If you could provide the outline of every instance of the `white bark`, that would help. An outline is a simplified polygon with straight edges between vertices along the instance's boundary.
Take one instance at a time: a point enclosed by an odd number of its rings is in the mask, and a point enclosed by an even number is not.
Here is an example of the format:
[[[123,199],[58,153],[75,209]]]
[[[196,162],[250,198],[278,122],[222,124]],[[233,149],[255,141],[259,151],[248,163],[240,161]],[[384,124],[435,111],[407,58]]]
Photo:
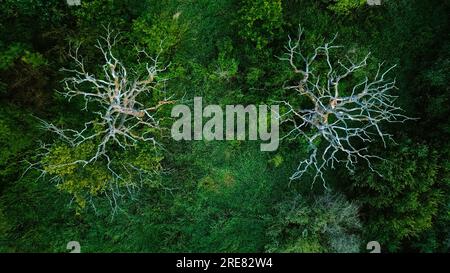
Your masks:
[[[293,41],[289,36],[289,41],[286,47],[287,51],[280,59],[288,62],[294,72],[300,76],[300,80],[296,84],[284,87],[299,96],[307,98],[311,105],[310,109],[300,109],[288,101],[281,101],[287,108],[287,112],[281,116],[282,122],[290,122],[294,125],[285,137],[303,137],[307,140],[309,151],[309,157],[300,162],[297,169],[290,178],[292,180],[301,178],[310,168],[314,172],[313,183],[318,179],[322,180],[325,186],[324,172],[328,167],[335,168],[337,163],[343,163],[349,171],[353,172],[356,163],[360,160],[366,161],[370,169],[376,172],[372,165],[372,159],[382,159],[378,156],[369,154],[367,144],[373,141],[378,137],[386,146],[386,141],[392,139],[392,135],[382,131],[381,126],[383,122],[404,122],[410,118],[402,114],[402,108],[393,105],[397,97],[390,93],[396,88],[394,80],[388,80],[387,75],[395,66],[383,70],[383,65],[379,64],[376,74],[350,86],[352,78],[356,72],[364,72],[369,55],[357,62],[352,61],[347,55],[345,61],[333,59],[331,55],[332,51],[341,47],[333,45],[336,36],[328,43],[316,48],[312,54],[307,56],[300,50],[303,31],[300,27],[297,39]],[[327,70],[321,71],[317,66],[322,61]],[[344,81],[347,85],[343,86]]]
[[[90,141],[96,144],[95,154],[88,158],[75,160],[62,164],[47,166],[43,166],[42,160],[36,163],[28,162],[29,166],[27,170],[34,169],[40,172],[41,176],[46,175],[49,168],[63,168],[69,165],[79,165],[83,167],[99,160],[103,159],[113,177],[109,184],[111,189],[110,193],[104,192],[116,208],[116,199],[122,195],[119,190],[118,181],[123,180],[121,173],[134,173],[137,177],[150,176],[154,175],[154,170],[144,170],[126,162],[116,162],[112,164],[112,159],[109,153],[111,149],[125,149],[134,147],[139,142],[149,142],[155,145],[159,145],[152,132],[161,129],[159,123],[160,119],[155,115],[159,108],[166,104],[175,103],[165,95],[165,79],[160,77],[160,73],[166,70],[167,66],[161,66],[159,59],[160,52],[154,59],[141,49],[138,53],[150,59],[151,63],[145,63],[145,73],[141,74],[125,67],[113,52],[119,36],[106,28],[106,35],[100,38],[96,46],[104,59],[101,76],[97,76],[87,70],[84,60],[79,54],[79,45],[71,50],[69,55],[75,65],[74,69],[61,69],[71,75],[63,80],[64,90],[60,93],[70,101],[76,97],[81,97],[84,101],[83,110],[88,111],[88,107],[93,109],[92,114],[92,120],[85,122],[81,129],[62,129],[44,120],[39,119],[42,128],[56,134],[63,141],[73,148]],[[41,160],[51,153],[52,145],[42,144],[38,156]],[[129,193],[143,181],[124,183]],[[148,105],[156,91],[155,97],[165,97],[154,105]],[[59,183],[63,182],[63,178],[56,176],[51,179]],[[116,168],[121,168],[119,172]]]

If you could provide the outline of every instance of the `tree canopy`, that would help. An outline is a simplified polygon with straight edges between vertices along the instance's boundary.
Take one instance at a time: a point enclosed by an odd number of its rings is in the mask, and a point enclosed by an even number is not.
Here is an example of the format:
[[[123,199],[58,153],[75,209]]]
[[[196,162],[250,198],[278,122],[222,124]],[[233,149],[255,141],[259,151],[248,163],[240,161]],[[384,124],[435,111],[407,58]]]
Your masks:
[[[0,252],[66,252],[67,241],[79,241],[83,252],[365,252],[368,241],[379,241],[384,252],[448,252],[450,248],[450,176],[449,63],[449,2],[437,0],[383,0],[380,5],[369,5],[363,0],[199,0],[81,0],[79,6],[58,0],[2,0],[0,4],[0,228]],[[317,109],[298,133],[302,137],[284,137],[275,152],[260,152],[258,141],[176,141],[170,137],[171,109],[175,103],[190,105],[194,97],[202,97],[204,104],[231,105],[270,105],[280,102],[281,115],[298,114],[290,119],[298,122],[305,109]],[[301,161],[316,165],[328,154],[326,149],[355,153],[365,149],[378,157],[369,164],[360,156],[350,157],[352,168],[347,168],[344,155],[338,153],[327,168],[320,169],[325,186],[315,183],[317,172],[310,168],[291,179]],[[378,64],[389,70],[389,76],[381,81],[373,94],[369,84],[384,75]],[[339,74],[348,77],[339,83],[339,97],[325,87],[340,81]],[[305,31],[301,41],[301,53],[294,48],[299,26]],[[293,130],[292,123],[280,124],[280,136],[286,136]],[[341,102],[366,109],[363,115],[343,107]],[[343,126],[353,132],[351,141],[343,143]],[[353,93],[352,87],[366,81],[366,89]],[[344,46],[329,54],[327,44]],[[335,70],[329,71],[327,56],[332,56]],[[313,65],[310,58],[319,48],[319,54]],[[288,60],[296,58],[297,70]],[[312,153],[319,154],[314,160],[308,161]],[[388,122],[403,117],[405,122]],[[322,93],[319,101],[310,97]],[[382,132],[382,139],[371,136]]]

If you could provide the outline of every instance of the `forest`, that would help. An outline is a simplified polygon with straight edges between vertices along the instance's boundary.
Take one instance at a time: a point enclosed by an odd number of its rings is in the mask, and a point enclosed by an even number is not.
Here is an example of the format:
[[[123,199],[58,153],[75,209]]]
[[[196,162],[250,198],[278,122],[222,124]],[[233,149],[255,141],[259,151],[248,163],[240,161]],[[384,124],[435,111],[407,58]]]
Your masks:
[[[0,0],[0,252],[68,252],[67,242],[78,241],[82,252],[247,253],[368,253],[368,242],[378,242],[382,252],[448,253],[450,249],[450,84],[449,0],[384,0],[380,1],[348,0]],[[194,138],[174,139],[171,129],[177,118],[173,110],[181,104],[193,110],[196,97],[202,98],[203,106],[214,105],[226,109],[227,105],[278,105],[280,111],[259,119],[258,126],[280,130],[277,148],[263,151],[259,147],[268,139],[241,137],[221,139],[195,137],[197,125],[193,123]],[[213,115],[203,110],[204,124]]]

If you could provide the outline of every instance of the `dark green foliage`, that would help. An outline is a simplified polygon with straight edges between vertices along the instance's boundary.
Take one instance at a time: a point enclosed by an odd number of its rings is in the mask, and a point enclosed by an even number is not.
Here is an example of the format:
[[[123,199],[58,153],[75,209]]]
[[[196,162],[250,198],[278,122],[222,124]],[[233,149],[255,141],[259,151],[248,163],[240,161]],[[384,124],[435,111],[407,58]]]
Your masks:
[[[405,141],[399,145],[390,147],[391,156],[374,167],[384,176],[380,177],[376,174],[362,170],[352,177],[352,185],[354,194],[363,205],[367,216],[364,232],[365,236],[368,240],[377,240],[384,246],[387,251],[398,251],[405,240],[412,240],[416,241],[421,233],[431,228],[438,215],[438,208],[445,204],[447,197],[444,190],[448,186],[448,177],[445,181],[439,172],[445,170],[446,166],[440,166],[437,152],[422,144]]]
[[[31,119],[27,113],[21,112],[16,107],[6,106],[2,106],[0,109],[0,144],[2,148],[0,152],[0,192],[9,184],[12,184],[18,175],[20,175],[20,170],[21,162],[27,154],[30,155],[30,150],[32,150],[34,145],[33,144],[37,130],[33,127]]]
[[[350,203],[343,197],[339,195],[333,195],[327,193],[308,203],[302,196],[296,196],[290,200],[284,201],[277,206],[277,215],[272,220],[272,225],[268,230],[268,235],[271,239],[271,243],[265,247],[270,252],[291,252],[296,253],[313,252],[335,252],[342,253],[359,252],[360,243],[358,234],[361,228],[361,224],[358,217],[358,206]]]
[[[79,240],[83,252],[345,252],[365,251],[367,241],[380,241],[383,251],[448,252],[450,245],[450,148],[449,45],[448,0],[384,0],[381,6],[369,7],[364,0],[225,0],[221,1],[203,0],[81,0],[82,6],[68,6],[64,0],[2,0],[0,7],[0,252],[64,252],[68,241]],[[305,155],[308,148],[301,138],[282,141],[278,150],[272,153],[260,152],[258,143],[251,141],[174,142],[166,129],[159,133],[163,148],[156,151],[151,144],[142,144],[126,151],[111,146],[112,155],[119,164],[131,162],[155,172],[140,189],[123,196],[118,210],[114,213],[104,191],[109,174],[102,159],[88,167],[46,169],[51,173],[65,177],[65,183],[58,183],[49,176],[37,180],[39,173],[27,170],[27,161],[35,163],[38,141],[54,143],[44,162],[63,162],[91,154],[94,143],[73,149],[40,129],[34,115],[65,128],[81,128],[92,112],[79,110],[84,105],[82,100],[67,101],[53,91],[62,89],[61,80],[68,75],[59,69],[73,67],[73,61],[68,56],[69,45],[83,42],[81,51],[89,71],[97,75],[102,72],[102,57],[94,45],[107,26],[121,33],[122,39],[116,53],[130,69],[142,70],[136,62],[136,46],[153,55],[162,49],[161,62],[168,64],[166,89],[183,103],[190,104],[194,96],[202,96],[205,104],[273,104],[278,100],[289,100],[301,107],[303,102],[283,88],[283,84],[297,82],[288,64],[277,59],[283,53],[288,35],[295,36],[300,23],[305,29],[304,48],[311,49],[338,34],[335,44],[346,46],[334,57],[359,59],[371,51],[371,63],[382,62],[399,66],[391,73],[397,77],[399,104],[408,115],[420,119],[402,124],[385,125],[386,130],[401,140],[398,145],[371,143],[371,152],[386,158],[373,166],[384,176],[378,176],[361,163],[354,175],[350,175],[339,166],[325,175],[333,193],[325,193],[319,182],[311,188],[311,177],[289,183],[289,177]],[[170,116],[170,106],[161,110],[160,116]],[[137,178],[124,172],[125,184]],[[169,129],[172,121],[166,118],[161,124]],[[149,102],[160,100],[155,95],[145,99]]]

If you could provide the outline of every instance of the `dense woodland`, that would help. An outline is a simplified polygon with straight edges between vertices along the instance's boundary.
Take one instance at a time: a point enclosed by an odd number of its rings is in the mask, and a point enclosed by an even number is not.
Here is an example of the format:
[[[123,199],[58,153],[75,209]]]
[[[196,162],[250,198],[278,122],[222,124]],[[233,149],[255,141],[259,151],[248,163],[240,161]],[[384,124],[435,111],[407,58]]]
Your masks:
[[[364,0],[81,0],[81,5],[69,6],[64,0],[0,0],[0,252],[67,252],[67,241],[79,241],[83,252],[366,252],[367,241],[379,241],[383,252],[448,252],[450,247],[450,163],[450,97],[449,86],[450,52],[448,15],[450,2],[446,0],[384,0],[380,6],[369,6]],[[144,99],[155,103],[168,93],[178,103],[189,104],[195,96],[202,96],[205,104],[268,104],[287,99],[301,106],[305,102],[288,93],[284,87],[286,82],[296,82],[289,64],[280,60],[289,37],[297,35],[299,24],[304,30],[304,48],[309,51],[338,34],[334,43],[345,47],[342,57],[349,52],[359,58],[371,53],[363,72],[374,73],[378,63],[398,66],[390,73],[396,80],[397,105],[405,110],[405,115],[417,119],[381,125],[396,141],[372,141],[369,150],[385,160],[374,161],[373,166],[382,176],[370,170],[364,161],[359,161],[353,174],[340,164],[325,171],[326,188],[320,183],[312,183],[313,172],[294,180],[288,179],[309,152],[303,138],[283,139],[277,152],[260,152],[259,141],[176,141],[170,137],[172,104],[163,105],[158,111],[161,129],[149,132],[157,138],[160,146],[142,140],[131,147],[108,146],[123,179],[113,184],[105,159],[53,169],[51,163],[61,163],[92,155],[98,139],[94,138],[78,146],[69,145],[42,124],[53,124],[61,128],[83,128],[84,123],[94,118],[95,107],[83,110],[85,101],[78,97],[68,100],[61,92],[75,62],[70,53],[77,44],[87,70],[96,75],[101,75],[104,59],[96,44],[108,29],[120,35],[113,51],[131,71],[142,71],[142,49],[169,67],[159,74],[165,85]],[[146,171],[134,172],[125,167],[130,162]],[[289,130],[289,125],[281,124],[281,136]],[[41,153],[44,142],[48,153]]]

